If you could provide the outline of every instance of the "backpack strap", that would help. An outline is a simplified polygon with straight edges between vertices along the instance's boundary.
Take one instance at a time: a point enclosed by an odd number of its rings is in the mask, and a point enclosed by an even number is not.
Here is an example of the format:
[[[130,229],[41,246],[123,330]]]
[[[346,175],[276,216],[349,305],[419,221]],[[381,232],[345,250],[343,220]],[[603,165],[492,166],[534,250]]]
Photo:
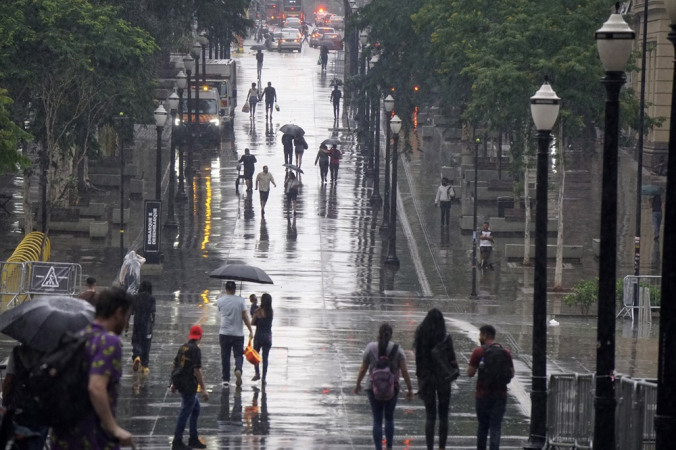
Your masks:
[[[388,356],[388,362],[390,366],[390,371],[395,372],[397,367],[393,367],[393,362],[397,354],[399,349],[399,345],[394,343],[393,347]]]

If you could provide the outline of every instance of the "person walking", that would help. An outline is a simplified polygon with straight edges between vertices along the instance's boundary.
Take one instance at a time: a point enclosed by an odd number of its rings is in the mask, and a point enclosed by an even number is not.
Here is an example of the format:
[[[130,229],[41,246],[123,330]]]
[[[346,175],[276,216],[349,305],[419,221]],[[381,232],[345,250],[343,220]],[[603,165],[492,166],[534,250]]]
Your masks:
[[[331,182],[334,183],[337,181],[338,171],[340,165],[340,161],[342,158],[342,153],[334,144],[331,149],[329,154],[330,158],[330,162]]]
[[[125,328],[130,315],[132,304],[132,297],[122,289],[114,288],[101,291],[93,323],[80,332],[81,336],[88,335],[87,342],[84,347],[84,370],[87,374],[88,391],[93,411],[85,416],[77,425],[71,428],[53,428],[51,436],[51,450],[68,450],[85,448],[119,450],[120,446],[133,446],[132,434],[118,425],[115,416],[121,377],[122,359],[122,348],[120,335]]]
[[[189,341],[182,345],[174,359],[171,380],[171,393],[179,392],[181,396],[181,405],[178,416],[172,444],[172,450],[203,449],[207,447],[198,436],[197,423],[200,415],[201,407],[197,394],[199,386],[206,402],[209,398],[201,369],[201,351],[199,346],[203,333],[201,325],[195,325],[190,328]],[[188,446],[183,441],[183,434],[189,419],[189,435]]]
[[[444,225],[449,226],[450,211],[451,207],[451,202],[454,197],[455,199],[455,190],[450,184],[448,179],[444,177],[441,181],[441,185],[438,187],[435,199],[435,207],[441,205],[441,224],[442,228]]]
[[[275,102],[277,102],[276,90],[269,81],[267,85],[263,92],[263,96],[265,100],[265,104],[266,118],[267,120],[269,114],[270,121],[272,117]]]
[[[660,231],[662,219],[662,202],[660,194],[652,197],[651,201],[652,213],[652,221],[654,233],[654,241],[659,241],[660,235]]]
[[[131,295],[133,296],[137,294],[140,284],[140,268],[146,261],[146,259],[137,254],[135,251],[131,250],[125,257],[118,276],[117,280],[121,288]]]
[[[333,105],[334,120],[338,120],[340,117],[340,102],[342,97],[342,93],[339,88],[337,84],[336,84],[333,91],[331,93],[330,97],[330,101]]]
[[[369,343],[364,350],[362,357],[362,364],[359,371],[354,392],[358,394],[362,391],[361,383],[368,370],[369,376],[366,380],[366,385],[365,389],[370,403],[373,417],[373,438],[376,450],[382,450],[383,432],[383,418],[385,422],[386,449],[392,449],[394,433],[394,413],[400,389],[399,384],[400,373],[404,377],[407,387],[406,400],[412,400],[413,396],[412,386],[406,363],[406,356],[401,347],[391,341],[393,330],[389,323],[383,323],[379,329],[377,341]]]
[[[151,346],[156,310],[156,300],[152,293],[152,285],[150,281],[143,280],[140,285],[139,292],[135,298],[133,310],[134,319],[132,335],[132,351],[133,371],[138,372],[140,367],[143,376],[149,375],[149,354]]]
[[[95,307],[98,301],[99,295],[96,289],[97,287],[97,280],[93,277],[88,277],[85,281],[87,287],[85,291],[81,292],[78,296],[78,298],[86,301]]]
[[[254,348],[257,352],[261,352],[263,369],[262,374],[262,381],[259,368],[260,364],[255,366],[255,375],[251,381],[256,381],[261,380],[263,385],[265,385],[268,368],[270,350],[272,346],[272,332],[271,330],[273,317],[272,298],[270,294],[264,293],[261,297],[261,306],[255,312],[252,317],[252,325],[256,326],[256,330],[254,338]]]
[[[257,63],[257,77],[259,84],[261,79],[262,73],[263,63],[264,59],[264,55],[260,49],[259,49],[255,55]],[[262,34],[262,28],[260,33]]]
[[[232,281],[228,281],[225,286],[226,294],[220,297],[217,301],[217,307],[221,317],[221,323],[219,333],[219,342],[221,350],[222,374],[222,383],[223,387],[229,387],[230,383],[230,356],[232,352],[235,362],[235,368],[236,386],[240,387],[242,383],[243,355],[244,343],[243,324],[248,328],[251,338],[253,334],[245,300],[242,297],[235,295],[236,289],[236,284]]]
[[[478,372],[478,379],[476,385],[476,413],[478,421],[477,442],[477,450],[486,450],[488,438],[490,434],[490,450],[499,450],[501,433],[501,424],[506,409],[507,385],[514,375],[514,370],[511,352],[495,341],[496,331],[492,325],[485,325],[480,328],[479,340],[482,346],[476,348],[471,355],[467,371],[468,377],[473,377]]]
[[[479,236],[480,242],[479,246],[480,250],[480,255],[481,259],[480,268],[488,268],[493,269],[492,263],[489,263],[489,259],[492,252],[492,248],[494,239],[490,230],[489,226],[489,222],[484,222],[482,226],[482,230]]]
[[[256,118],[255,117],[256,106],[260,99],[256,86],[256,84],[254,81],[251,88],[248,92],[247,97],[245,101],[249,103],[250,111],[250,119]]]
[[[252,192],[253,176],[255,170],[255,164],[257,160],[255,156],[250,154],[249,148],[245,148],[245,154],[239,159],[238,163],[243,164],[244,168],[244,175],[245,183],[247,187],[247,192]]]
[[[322,72],[325,72],[327,67],[328,61],[329,50],[328,49],[325,45],[322,45],[320,49],[320,53],[321,69]]]
[[[277,187],[273,176],[268,170],[268,166],[263,166],[263,172],[259,173],[256,178],[255,189],[259,190],[260,198],[261,213],[264,217],[265,213],[265,206],[269,197],[270,185],[271,184]]]
[[[323,184],[327,182],[329,166],[329,152],[325,144],[321,144],[314,163],[315,167],[319,162],[321,180]]]
[[[287,201],[291,203],[294,217],[296,215],[297,207],[297,199],[299,188],[301,187],[301,183],[293,172],[289,172],[288,180],[286,184],[287,185],[286,190],[287,197]]]
[[[284,164],[293,164],[293,136],[286,134],[282,135],[282,141],[284,152]]]
[[[301,167],[303,155],[305,150],[308,149],[308,145],[306,141],[303,136],[299,136],[294,139],[294,143],[296,159],[296,164],[299,169]]]
[[[416,375],[418,379],[419,390],[418,394],[425,404],[426,420],[425,432],[427,449],[434,450],[435,424],[438,410],[439,426],[439,449],[445,449],[447,440],[449,420],[448,416],[451,397],[451,384],[459,375],[458,365],[451,336],[447,334],[443,314],[436,308],[432,308],[415,332],[414,348],[416,355]]]

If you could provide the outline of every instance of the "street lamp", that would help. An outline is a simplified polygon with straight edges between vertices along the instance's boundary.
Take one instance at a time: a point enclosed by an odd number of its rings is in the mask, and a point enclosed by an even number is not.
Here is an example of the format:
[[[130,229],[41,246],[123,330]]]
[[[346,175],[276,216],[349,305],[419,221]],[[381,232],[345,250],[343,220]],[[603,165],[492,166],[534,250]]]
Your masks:
[[[474,175],[473,210],[473,239],[472,262],[472,291],[469,298],[474,299],[478,298],[477,287],[477,256],[476,258],[478,239],[477,240],[478,219],[477,221],[478,213],[477,207],[478,191],[478,163],[479,145],[481,141],[478,137],[475,142]]]
[[[360,33],[359,40],[361,47],[361,54],[359,58],[359,73],[363,82],[366,72],[366,58],[365,51],[368,41],[368,32],[364,30]],[[360,106],[361,112],[359,115],[361,124],[361,130],[368,129],[368,106],[366,93],[363,89],[360,94],[361,98]]]
[[[558,98],[545,77],[545,82],[531,99],[531,114],[537,130],[538,148],[537,160],[535,246],[533,307],[532,365],[531,414],[530,435],[526,449],[542,449],[546,440],[547,398],[546,360],[547,328],[546,316],[547,308],[547,272],[546,261],[547,257],[548,191],[548,165],[551,131],[557,119],[560,107],[560,98]]]
[[[617,223],[617,181],[620,99],[620,92],[625,80],[625,68],[631,53],[635,34],[627,24],[619,12],[619,3],[616,3],[616,11],[595,34],[599,55],[606,74],[602,81],[606,89],[605,124],[602,185],[599,267],[597,343],[596,380],[594,434],[593,446],[595,450],[608,450],[615,449],[615,410],[616,406],[614,378],[615,362],[615,330]]]
[[[202,47],[199,42],[195,42],[192,47],[191,55],[195,61],[195,78],[194,89],[195,97],[193,110],[194,116],[194,124],[192,124],[192,143],[188,157],[188,166],[186,170],[188,176],[192,177],[194,169],[193,164],[193,156],[194,147],[199,145],[200,121],[199,113],[200,103],[199,95],[200,93],[199,61]]]
[[[379,182],[380,166],[380,130],[381,124],[380,95],[377,87],[373,90],[377,93],[372,96],[372,110],[371,115],[374,126],[374,130],[368,135],[373,136],[372,141],[370,159],[373,162],[371,174],[373,177],[373,191],[369,201],[376,206],[382,204],[382,198],[380,194]],[[379,55],[374,55],[369,62],[369,70],[373,70],[376,66],[379,60]]]
[[[202,32],[198,38],[198,41],[201,46],[202,50],[202,65],[203,83],[206,84],[206,46],[210,43],[206,32]]]
[[[183,96],[184,90],[187,84],[187,77],[183,70],[181,70],[176,77],[176,85],[178,89],[179,104],[178,105],[178,114],[179,120],[174,119],[173,127],[180,125],[183,129],[186,129],[183,120],[183,109],[184,103]],[[182,201],[187,199],[184,187],[184,140],[182,140],[178,154],[179,158],[178,167],[178,189],[176,195],[176,201]]]
[[[183,60],[187,75],[187,106],[186,104],[187,114],[188,146],[187,159],[181,179],[187,177],[192,171],[193,136],[193,125],[192,110],[194,108],[191,96],[191,83],[190,83],[192,71],[195,65],[195,61],[191,55],[187,55]]]
[[[386,144],[385,167],[384,182],[385,180],[383,204],[384,205],[383,214],[383,222],[380,228],[381,237],[387,236],[390,231],[390,205],[389,201],[390,197],[390,149],[391,133],[390,120],[391,114],[394,109],[395,101],[391,95],[388,95],[383,102],[386,113]]]
[[[402,121],[396,114],[390,121],[390,129],[394,136],[394,142],[392,152],[392,185],[390,213],[390,227],[388,253],[384,262],[385,265],[394,266],[399,266],[400,262],[396,254],[396,221],[397,209],[396,205],[397,199],[397,175],[398,147],[399,133],[401,129]]]
[[[668,257],[662,260],[662,287],[659,338],[657,407],[655,419],[656,441],[656,450],[666,450],[671,447],[676,440],[676,430],[673,424],[676,413],[676,393],[673,380],[676,373],[676,365],[673,356],[674,346],[674,332],[676,325],[676,305],[673,300],[676,293],[676,263],[672,258]],[[676,242],[676,235],[672,232],[676,224],[676,155],[676,110],[676,66],[675,66],[672,90],[671,112],[668,151],[666,195],[665,204],[665,228],[663,245],[665,249],[672,249]],[[676,49],[676,0],[663,0],[671,22],[671,31],[668,37]]]
[[[159,105],[157,109],[154,112],[154,116],[157,132],[156,166],[156,191],[155,196],[156,200],[161,201],[161,181],[162,177],[161,156],[161,140],[163,128],[166,122],[168,114],[162,105]]]
[[[168,99],[168,104],[171,114],[171,136],[170,159],[170,170],[168,204],[168,215],[165,224],[166,227],[177,227],[175,216],[174,205],[175,188],[176,184],[175,159],[176,145],[174,137],[174,132],[176,128],[176,115],[180,100],[180,99],[176,92],[173,92]]]

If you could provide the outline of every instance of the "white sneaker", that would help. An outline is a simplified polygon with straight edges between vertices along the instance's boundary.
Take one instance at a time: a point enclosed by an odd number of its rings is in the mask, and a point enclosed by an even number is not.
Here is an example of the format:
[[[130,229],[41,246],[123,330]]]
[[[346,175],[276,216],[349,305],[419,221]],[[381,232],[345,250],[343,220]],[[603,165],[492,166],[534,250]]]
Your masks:
[[[237,370],[235,371],[236,381],[236,386],[239,387],[242,385],[242,374],[241,370]]]
[[[229,387],[230,384],[229,381],[223,381],[222,384],[223,387],[225,388]]]

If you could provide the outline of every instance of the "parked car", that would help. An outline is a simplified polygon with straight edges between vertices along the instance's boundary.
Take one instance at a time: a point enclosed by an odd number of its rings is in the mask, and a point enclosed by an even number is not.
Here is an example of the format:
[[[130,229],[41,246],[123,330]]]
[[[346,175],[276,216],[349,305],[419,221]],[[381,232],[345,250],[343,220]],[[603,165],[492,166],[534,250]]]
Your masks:
[[[322,36],[327,33],[334,34],[336,33],[335,29],[326,27],[318,27],[314,29],[310,39],[310,46],[314,48],[319,47],[319,42]]]
[[[344,30],[345,26],[343,17],[335,15],[332,15],[329,19],[327,23],[327,25],[336,29],[337,30]]]
[[[301,39],[298,32],[297,31],[293,32],[282,32],[282,36],[278,39],[278,49],[281,53],[282,50],[289,50],[293,51],[296,50],[300,53],[302,48]]]
[[[318,43],[319,47],[326,46],[330,50],[343,50],[343,39],[339,34],[335,33],[325,33],[321,38]]]
[[[296,28],[296,29],[300,28],[301,24],[301,20],[297,17],[289,17],[285,20],[284,24],[284,28]]]

